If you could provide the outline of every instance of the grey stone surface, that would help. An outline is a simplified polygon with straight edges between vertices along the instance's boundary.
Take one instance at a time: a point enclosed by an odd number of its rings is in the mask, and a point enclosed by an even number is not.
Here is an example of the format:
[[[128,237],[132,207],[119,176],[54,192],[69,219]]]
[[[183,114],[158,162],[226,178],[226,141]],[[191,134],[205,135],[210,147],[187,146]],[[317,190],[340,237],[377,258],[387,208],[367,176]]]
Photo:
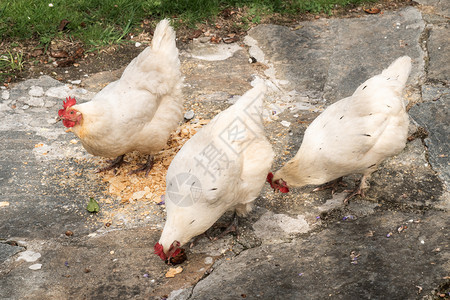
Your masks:
[[[23,251],[24,248],[19,246],[10,245],[6,243],[0,243],[0,264],[17,253],[21,251]]]
[[[449,23],[445,25],[437,26],[437,25],[432,27],[427,45],[428,50],[429,54],[429,63],[428,76],[429,80],[443,82],[448,84],[450,81],[450,37],[450,28]]]
[[[416,0],[416,2],[424,6],[425,6],[425,12],[428,14],[433,14],[438,16],[436,17],[440,17],[447,20],[447,22],[450,17],[450,2],[445,0]]]
[[[356,19],[323,19],[311,22],[304,22],[300,23],[301,28],[293,31],[284,26],[270,25],[262,25],[250,30],[249,35],[256,40],[258,45],[274,64],[278,77],[288,80],[299,93],[306,94],[315,100],[320,100],[323,96],[327,101],[334,102],[351,95],[354,91],[365,79],[377,74],[390,63],[392,59],[404,55],[409,55],[413,60],[413,70],[408,82],[416,82],[423,72],[423,53],[418,42],[423,31],[425,24],[419,11],[413,8],[408,8],[399,12],[387,12],[381,16],[368,16]],[[376,55],[385,52],[384,56]]]
[[[190,299],[321,299],[325,298],[338,299],[384,299],[387,294],[389,299],[417,299],[418,287],[429,287],[446,275],[450,266],[448,253],[436,251],[436,246],[443,250],[448,244],[449,233],[442,226],[440,219],[445,219],[446,226],[450,226],[446,213],[438,212],[427,213],[419,218],[416,214],[380,211],[370,216],[356,220],[336,222],[333,227],[305,238],[299,238],[292,242],[263,246],[245,251],[228,263],[221,263],[213,273],[196,285]],[[408,225],[407,229],[400,233],[396,230],[402,225]],[[338,238],[345,232],[346,239]],[[436,233],[436,225],[439,233],[436,237],[432,232]],[[424,253],[434,253],[430,257]]]
[[[450,187],[450,141],[449,137],[450,133],[450,119],[449,115],[450,107],[450,89],[448,88],[425,85],[422,88],[423,99],[427,102],[420,103],[411,108],[409,112],[410,116],[421,126],[425,128],[429,134],[425,141],[429,154],[429,159],[432,166],[439,176],[445,183],[448,190]]]
[[[275,170],[296,153],[307,125],[329,104],[351,94],[360,83],[379,72],[398,56],[409,55],[413,58],[413,69],[406,91],[412,121],[411,134],[421,125],[428,130],[429,136],[423,141],[419,138],[409,142],[402,153],[384,162],[370,180],[370,188],[363,199],[359,197],[344,206],[342,200],[346,194],[343,186],[333,195],[328,191],[312,192],[313,187],[294,189],[287,195],[275,194],[266,184],[250,215],[239,220],[239,237],[228,235],[214,242],[201,238],[192,249],[187,249],[188,260],[182,264],[183,272],[172,278],[165,278],[168,268],[153,252],[153,245],[158,239],[164,224],[164,208],[149,201],[140,200],[125,204],[110,196],[100,177],[94,173],[101,159],[88,155],[72,135],[54,120],[64,96],[76,96],[79,101],[87,101],[106,84],[118,78],[122,69],[83,77],[81,85],[63,84],[47,76],[22,82],[1,93],[0,114],[0,202],[8,204],[0,206],[0,240],[16,240],[24,249],[42,254],[35,262],[16,261],[19,254],[0,243],[0,297],[10,299],[227,299],[434,299],[436,292],[449,293],[450,256],[449,252],[448,129],[448,92],[445,62],[449,55],[439,49],[440,38],[445,37],[445,18],[436,14],[446,9],[443,2],[429,0],[426,5],[352,19],[322,19],[302,23],[298,30],[272,25],[256,26],[245,39],[248,48],[218,45],[197,41],[181,51],[182,71],[185,77],[185,110],[194,110],[195,118],[209,118],[228,106],[247,90],[256,76],[264,78],[268,88],[265,106],[266,131],[276,153]],[[85,209],[90,196],[110,199],[109,203],[101,202],[100,214],[91,215]],[[345,177],[346,188],[354,188],[359,176]],[[231,214],[226,214],[210,232],[219,233],[221,223],[231,220]],[[40,270],[28,269],[34,263],[43,264]],[[248,63],[248,56],[256,56],[258,63]],[[141,217],[142,211],[152,211],[148,217]],[[72,230],[74,236],[65,236],[65,230]]]

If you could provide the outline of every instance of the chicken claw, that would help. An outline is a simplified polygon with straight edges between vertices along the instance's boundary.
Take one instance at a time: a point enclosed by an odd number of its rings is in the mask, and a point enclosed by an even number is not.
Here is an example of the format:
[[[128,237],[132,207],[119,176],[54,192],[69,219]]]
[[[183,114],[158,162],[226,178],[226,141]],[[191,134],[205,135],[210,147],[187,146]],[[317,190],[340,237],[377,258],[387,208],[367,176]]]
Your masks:
[[[149,155],[146,163],[141,165],[142,166],[137,169],[133,170],[130,173],[129,171],[129,175],[135,174],[140,172],[145,171],[145,176],[149,176],[148,175],[154,164],[154,157],[151,155]]]
[[[339,185],[343,186],[347,186],[347,184],[342,181],[343,177],[340,177],[336,179],[329,182],[314,189],[313,188],[313,192],[320,191],[328,189],[331,189],[331,193],[333,196],[336,191]]]
[[[236,237],[239,238],[239,234],[237,230],[238,224],[238,218],[236,213],[234,213],[233,219],[226,229],[220,234],[214,238],[212,239],[215,241],[219,239],[224,237],[227,234],[231,232],[235,232],[236,233]]]
[[[117,172],[117,168],[121,166],[124,160],[124,155],[121,155],[116,158],[117,159],[106,161],[110,164],[108,166],[101,168],[96,171],[96,173],[104,172],[115,168],[114,173],[115,175]]]
[[[349,200],[355,196],[358,195],[365,198],[364,189],[368,187],[366,180],[367,180],[368,176],[369,175],[365,175],[363,176],[362,177],[360,183],[357,188],[356,188],[353,190],[346,190],[343,192],[349,192],[349,194],[344,198],[343,202],[346,206],[347,205]]]

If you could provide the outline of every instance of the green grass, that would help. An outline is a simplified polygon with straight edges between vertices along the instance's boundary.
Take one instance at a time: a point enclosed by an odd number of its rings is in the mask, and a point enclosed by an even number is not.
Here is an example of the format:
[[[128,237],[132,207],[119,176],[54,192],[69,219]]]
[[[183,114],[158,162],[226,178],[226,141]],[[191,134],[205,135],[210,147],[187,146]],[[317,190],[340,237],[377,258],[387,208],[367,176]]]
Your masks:
[[[155,25],[160,19],[167,17],[172,19],[174,27],[183,26],[194,28],[198,25],[207,21],[213,23],[216,16],[226,8],[244,8],[239,27],[245,31],[251,23],[259,24],[263,17],[276,13],[280,15],[294,16],[305,12],[330,14],[334,7],[373,1],[375,0],[223,0],[72,0],[0,0],[0,40],[8,42],[13,47],[11,43],[22,43],[30,40],[46,50],[52,40],[62,39],[80,42],[84,45],[85,50],[91,51],[110,45],[126,42],[126,36],[131,33],[138,33],[142,31],[141,24],[144,19],[149,20]],[[0,56],[4,58],[0,60],[0,73],[20,70],[23,66],[22,56],[18,57],[11,49],[0,49]],[[58,31],[58,27],[62,19],[70,20],[64,31]]]
[[[7,53],[0,56],[0,67],[6,68],[10,69],[14,71],[21,71],[23,68],[24,61],[23,60],[23,53],[19,52],[13,52],[7,51]]]
[[[259,22],[261,15],[274,13],[287,14],[295,14],[305,12],[319,13],[323,12],[330,13],[332,8],[336,5],[358,4],[364,0],[292,0],[288,1],[274,0],[222,0],[84,0],[10,0],[0,2],[0,35],[2,39],[11,38],[20,40],[34,38],[44,44],[63,34],[57,30],[60,21],[67,18],[70,22],[67,26],[67,33],[86,44],[101,45],[120,42],[125,35],[137,27],[144,18],[158,20],[167,17],[176,18],[184,24],[193,27],[198,23],[213,19],[221,10],[227,7],[249,7],[249,13],[256,15],[255,22]]]

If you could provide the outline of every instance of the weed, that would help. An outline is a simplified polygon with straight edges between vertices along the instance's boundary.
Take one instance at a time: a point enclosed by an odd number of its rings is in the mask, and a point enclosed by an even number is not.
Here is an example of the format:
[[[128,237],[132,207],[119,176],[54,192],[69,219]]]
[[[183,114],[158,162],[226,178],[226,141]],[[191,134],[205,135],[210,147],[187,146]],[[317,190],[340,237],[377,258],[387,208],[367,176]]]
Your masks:
[[[20,52],[12,52],[8,51],[8,52],[2,55],[0,55],[0,61],[2,62],[3,68],[0,68],[1,69],[5,68],[10,69],[14,71],[21,71],[23,68],[23,63],[24,65],[23,58],[23,54]]]

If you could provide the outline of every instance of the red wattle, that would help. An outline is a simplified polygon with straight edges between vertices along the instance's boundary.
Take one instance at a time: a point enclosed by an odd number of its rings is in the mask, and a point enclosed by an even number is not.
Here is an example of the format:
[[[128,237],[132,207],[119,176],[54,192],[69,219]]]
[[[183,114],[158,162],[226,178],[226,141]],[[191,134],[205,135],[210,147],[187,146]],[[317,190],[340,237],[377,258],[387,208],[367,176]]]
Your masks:
[[[64,119],[63,118],[62,122],[64,126],[70,128],[75,126],[75,122],[70,120]]]

